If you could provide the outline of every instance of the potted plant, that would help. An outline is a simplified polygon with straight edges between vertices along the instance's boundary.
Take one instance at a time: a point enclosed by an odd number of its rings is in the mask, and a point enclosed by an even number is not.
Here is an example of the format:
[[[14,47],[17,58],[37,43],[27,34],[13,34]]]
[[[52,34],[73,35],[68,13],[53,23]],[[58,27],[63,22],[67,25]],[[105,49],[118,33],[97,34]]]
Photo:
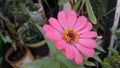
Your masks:
[[[26,46],[30,48],[31,52],[33,53],[37,60],[37,58],[39,58],[43,57],[47,55],[48,55],[49,51],[48,47],[45,40],[44,39],[41,33],[37,28],[33,22],[35,21],[30,22],[25,23],[25,25],[21,28],[18,30],[19,38],[22,40],[20,41],[24,41],[23,42]]]
[[[12,23],[11,22],[7,17],[5,18],[2,14],[1,12],[0,15],[0,19],[3,21],[0,23],[4,24],[5,29],[1,29],[4,31],[2,33],[4,38],[5,36],[9,37],[6,39],[10,39],[9,40],[10,45],[12,45],[12,47],[10,47],[7,51],[5,55],[5,59],[7,63],[8,62],[12,67],[16,67],[24,63],[26,63],[34,60],[34,57],[33,56],[27,47],[25,47],[23,43],[19,40],[16,30],[15,25]]]
[[[42,20],[45,19],[45,16],[43,7],[41,1],[40,1],[37,3],[33,3],[33,1],[31,0],[30,1],[27,8],[29,15],[34,19],[40,20],[38,19]]]

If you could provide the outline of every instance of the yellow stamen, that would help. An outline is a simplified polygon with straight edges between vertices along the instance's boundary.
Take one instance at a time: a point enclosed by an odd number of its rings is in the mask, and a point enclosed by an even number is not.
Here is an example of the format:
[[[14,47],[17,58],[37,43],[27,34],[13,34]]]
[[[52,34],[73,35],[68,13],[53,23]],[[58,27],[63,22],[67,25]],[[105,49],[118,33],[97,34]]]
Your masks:
[[[63,36],[64,34],[64,39],[68,42],[70,43],[77,42],[79,38],[79,33],[74,30],[76,29],[72,28],[68,28],[64,31]]]

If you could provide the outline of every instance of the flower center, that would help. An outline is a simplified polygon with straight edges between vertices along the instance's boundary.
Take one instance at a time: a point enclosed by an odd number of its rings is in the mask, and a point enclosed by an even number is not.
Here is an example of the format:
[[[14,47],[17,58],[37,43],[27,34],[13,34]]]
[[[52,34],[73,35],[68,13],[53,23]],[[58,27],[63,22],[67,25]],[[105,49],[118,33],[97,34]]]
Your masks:
[[[64,32],[64,39],[68,42],[70,43],[77,42],[79,38],[79,36],[78,32],[76,32],[74,28],[67,28]]]

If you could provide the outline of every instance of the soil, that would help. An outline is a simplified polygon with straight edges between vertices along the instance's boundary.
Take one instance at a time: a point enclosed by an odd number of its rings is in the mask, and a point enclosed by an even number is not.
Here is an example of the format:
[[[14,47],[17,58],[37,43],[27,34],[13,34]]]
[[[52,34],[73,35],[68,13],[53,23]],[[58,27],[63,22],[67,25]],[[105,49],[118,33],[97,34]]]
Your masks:
[[[24,47],[21,49],[23,49],[22,53],[21,50],[17,48],[17,51],[12,52],[8,57],[9,60],[12,61],[16,61],[20,59],[24,56],[26,52],[24,51],[26,51]]]

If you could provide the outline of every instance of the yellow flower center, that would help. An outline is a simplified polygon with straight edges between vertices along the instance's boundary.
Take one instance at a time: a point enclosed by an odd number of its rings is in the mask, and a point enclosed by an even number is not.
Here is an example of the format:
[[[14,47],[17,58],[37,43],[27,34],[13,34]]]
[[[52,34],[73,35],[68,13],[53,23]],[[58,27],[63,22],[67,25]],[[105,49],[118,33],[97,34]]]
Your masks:
[[[67,28],[64,32],[64,39],[69,43],[77,42],[79,38],[79,36],[78,32],[76,32],[74,28]]]

